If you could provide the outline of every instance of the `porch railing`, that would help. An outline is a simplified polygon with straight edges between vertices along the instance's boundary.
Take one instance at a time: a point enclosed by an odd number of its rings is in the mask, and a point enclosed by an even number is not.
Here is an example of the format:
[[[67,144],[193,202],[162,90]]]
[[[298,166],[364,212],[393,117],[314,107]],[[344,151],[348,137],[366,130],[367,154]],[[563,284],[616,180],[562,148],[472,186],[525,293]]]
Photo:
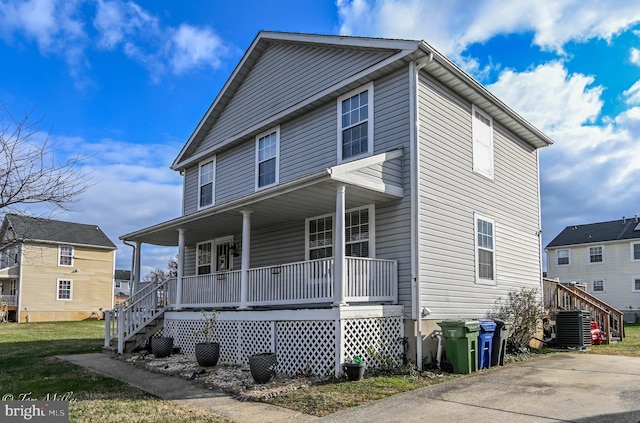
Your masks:
[[[0,302],[6,302],[8,306],[17,306],[17,295],[0,295]]]

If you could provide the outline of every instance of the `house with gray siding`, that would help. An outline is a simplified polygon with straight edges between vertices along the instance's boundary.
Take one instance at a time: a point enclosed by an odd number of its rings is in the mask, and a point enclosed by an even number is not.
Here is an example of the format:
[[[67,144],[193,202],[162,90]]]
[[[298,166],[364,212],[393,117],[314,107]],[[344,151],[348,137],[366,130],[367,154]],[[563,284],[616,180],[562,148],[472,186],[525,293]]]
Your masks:
[[[612,221],[567,226],[546,246],[548,277],[556,279],[563,284],[575,283],[584,286],[589,293],[624,313],[624,321],[634,323],[640,320],[640,219],[636,216]]]
[[[404,337],[409,341],[408,358],[418,366],[434,359],[430,336],[442,319],[484,317],[498,299],[524,287],[541,288],[540,212],[538,150],[553,142],[425,41],[263,32],[256,37],[170,167],[184,176],[183,215],[122,236],[122,240],[137,245],[133,279],[139,279],[141,244],[178,246],[178,276],[161,289],[165,299],[154,315],[163,315],[165,327],[187,355],[194,351],[189,329],[199,324],[200,308],[222,309],[217,322],[222,362],[246,363],[249,355],[265,351],[276,351],[281,372],[295,373],[309,369],[316,374],[340,374],[342,363],[359,354],[373,367],[384,357],[401,357]],[[117,342],[117,333],[112,332],[105,345]],[[123,338],[118,349],[127,348]]]

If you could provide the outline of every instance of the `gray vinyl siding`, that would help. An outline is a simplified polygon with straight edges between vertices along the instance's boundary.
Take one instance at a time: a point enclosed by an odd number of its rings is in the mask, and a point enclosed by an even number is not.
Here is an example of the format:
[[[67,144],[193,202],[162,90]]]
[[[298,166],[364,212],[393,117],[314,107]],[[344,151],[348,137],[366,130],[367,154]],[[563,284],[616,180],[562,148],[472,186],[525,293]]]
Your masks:
[[[540,288],[538,175],[537,174],[537,152],[494,121],[494,161],[495,177],[493,181],[473,173],[471,131],[471,104],[421,72],[419,87],[420,151],[420,180],[419,219],[421,299],[422,306],[430,309],[432,318],[482,317],[494,306],[496,299],[522,287]],[[474,212],[494,221],[497,284],[493,286],[475,284],[475,253]]]
[[[332,49],[315,46],[280,43],[273,43],[265,51],[241,85],[201,144],[197,148],[195,153],[211,148],[232,137],[241,129],[249,127],[300,102],[305,99],[375,64],[389,56],[392,52],[383,52],[372,50]]]
[[[184,182],[183,210],[184,216],[195,212],[198,210],[198,182],[199,168],[197,165],[190,168],[186,169],[185,173]]]

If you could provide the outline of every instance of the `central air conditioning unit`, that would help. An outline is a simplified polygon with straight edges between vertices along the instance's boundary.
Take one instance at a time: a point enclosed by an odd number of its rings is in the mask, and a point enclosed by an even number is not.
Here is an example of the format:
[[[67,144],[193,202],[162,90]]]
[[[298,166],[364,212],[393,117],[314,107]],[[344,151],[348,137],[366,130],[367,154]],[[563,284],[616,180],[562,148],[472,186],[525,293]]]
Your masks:
[[[560,347],[571,347],[582,348],[591,345],[591,323],[590,312],[585,310],[568,310],[566,311],[558,311],[556,318],[556,345]]]

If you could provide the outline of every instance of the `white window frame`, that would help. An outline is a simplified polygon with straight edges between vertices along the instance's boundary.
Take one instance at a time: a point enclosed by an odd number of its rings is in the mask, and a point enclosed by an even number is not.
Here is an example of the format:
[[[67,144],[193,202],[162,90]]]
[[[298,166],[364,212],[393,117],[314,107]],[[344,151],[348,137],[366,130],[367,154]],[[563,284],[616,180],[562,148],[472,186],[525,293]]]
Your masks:
[[[369,247],[368,245],[369,254],[368,258],[375,259],[375,206],[373,204],[345,210],[345,214],[366,209],[368,210],[369,227],[368,238]],[[335,224],[335,213],[326,214],[305,219],[305,260],[310,260],[310,248],[309,244],[310,240],[309,222],[323,218],[332,217],[332,244],[323,246],[323,248],[332,247],[333,254],[327,257],[335,257],[335,241],[336,237],[335,232],[336,227]],[[345,246],[350,243],[350,240],[345,239]],[[352,243],[363,242],[361,240],[351,242]],[[345,234],[346,232],[346,226],[345,228]]]
[[[606,279],[596,279],[591,281],[591,292],[595,294],[599,294],[606,293]],[[602,282],[602,289],[601,291],[597,291],[595,290],[595,286],[596,282]]]
[[[201,161],[198,165],[198,173],[197,194],[197,198],[198,210],[204,209],[215,205],[215,196],[216,174],[216,156],[209,159]],[[202,186],[209,184],[210,182],[212,186],[211,189],[211,203],[207,204],[202,204]],[[202,182],[202,173],[203,167],[210,163],[212,163],[212,174],[211,181],[204,184]]]
[[[216,252],[216,245],[227,243],[234,244],[234,236],[232,235],[222,237],[200,242],[196,244],[195,255],[195,274],[200,275],[213,274],[221,272],[232,271],[233,269],[233,256],[230,255],[229,260],[227,264],[227,268],[223,271],[217,270],[218,265],[217,261]],[[200,266],[198,262],[199,254],[198,255],[199,245],[210,244],[211,246],[210,257],[210,273],[199,273],[199,268]]]
[[[587,247],[587,263],[590,265],[597,265],[604,264],[605,262],[605,249],[604,245],[595,245]],[[600,261],[592,262],[591,258],[592,256],[591,249],[594,248],[601,248],[601,254],[602,260]]]
[[[635,259],[634,249],[636,245],[640,246],[640,242],[631,242],[630,245],[630,251],[631,261],[639,262],[640,261],[640,257],[636,258]]]
[[[473,172],[483,176],[494,181],[494,131],[493,118],[473,104],[472,105],[471,112],[472,126],[473,162]],[[488,120],[489,126],[487,134],[487,123],[482,120]]]
[[[556,265],[559,266],[570,266],[571,264],[571,250],[569,249],[558,249],[556,252]],[[566,264],[563,264],[559,263],[560,257],[560,252],[562,251],[566,251],[567,253],[567,257],[566,257],[568,261]]]
[[[255,189],[256,191],[276,185],[279,183],[279,176],[280,168],[279,164],[280,160],[280,127],[278,126],[275,128],[264,132],[255,137]],[[271,159],[275,159],[275,178],[274,182],[261,186],[260,185],[260,174],[259,172],[260,164]],[[266,159],[260,160],[260,141],[274,133],[275,133],[275,154]]]
[[[631,281],[631,291],[634,292],[640,292],[640,289],[636,289],[636,285],[635,282],[636,280],[640,280],[640,275],[636,275],[638,276],[632,276]]]
[[[71,279],[62,278],[58,278],[56,282],[56,300],[61,301],[72,301],[73,299],[73,280]],[[68,287],[69,294],[69,298],[61,298],[60,296],[61,290],[60,283],[62,282],[69,282],[69,289]]]
[[[496,285],[497,278],[496,257],[496,226],[494,220],[476,213],[474,213],[474,241],[475,263],[475,283],[483,285]],[[492,238],[492,247],[490,251],[492,252],[492,266],[493,272],[492,279],[484,278],[480,277],[480,263],[479,250],[481,249],[489,251],[489,249],[480,246],[478,240],[479,230],[478,221],[480,220],[491,224],[492,232],[491,236]]]
[[[60,245],[58,248],[58,266],[65,267],[73,267],[74,263],[74,257],[75,249],[73,246],[67,245]],[[70,258],[70,264],[64,264],[61,262],[63,257],[66,258]],[[70,249],[70,254],[62,254],[63,247],[65,249]]]
[[[341,96],[337,100],[337,149],[338,163],[341,163],[373,155],[374,137],[374,88],[373,81],[363,86]],[[347,99],[367,91],[368,100],[367,107],[367,140],[368,144],[367,151],[359,154],[347,157],[343,157],[343,130],[350,127],[343,128],[342,124],[343,102]],[[358,124],[364,121],[362,119]]]
[[[115,288],[120,289],[122,284],[120,280],[116,280],[115,283]]]

